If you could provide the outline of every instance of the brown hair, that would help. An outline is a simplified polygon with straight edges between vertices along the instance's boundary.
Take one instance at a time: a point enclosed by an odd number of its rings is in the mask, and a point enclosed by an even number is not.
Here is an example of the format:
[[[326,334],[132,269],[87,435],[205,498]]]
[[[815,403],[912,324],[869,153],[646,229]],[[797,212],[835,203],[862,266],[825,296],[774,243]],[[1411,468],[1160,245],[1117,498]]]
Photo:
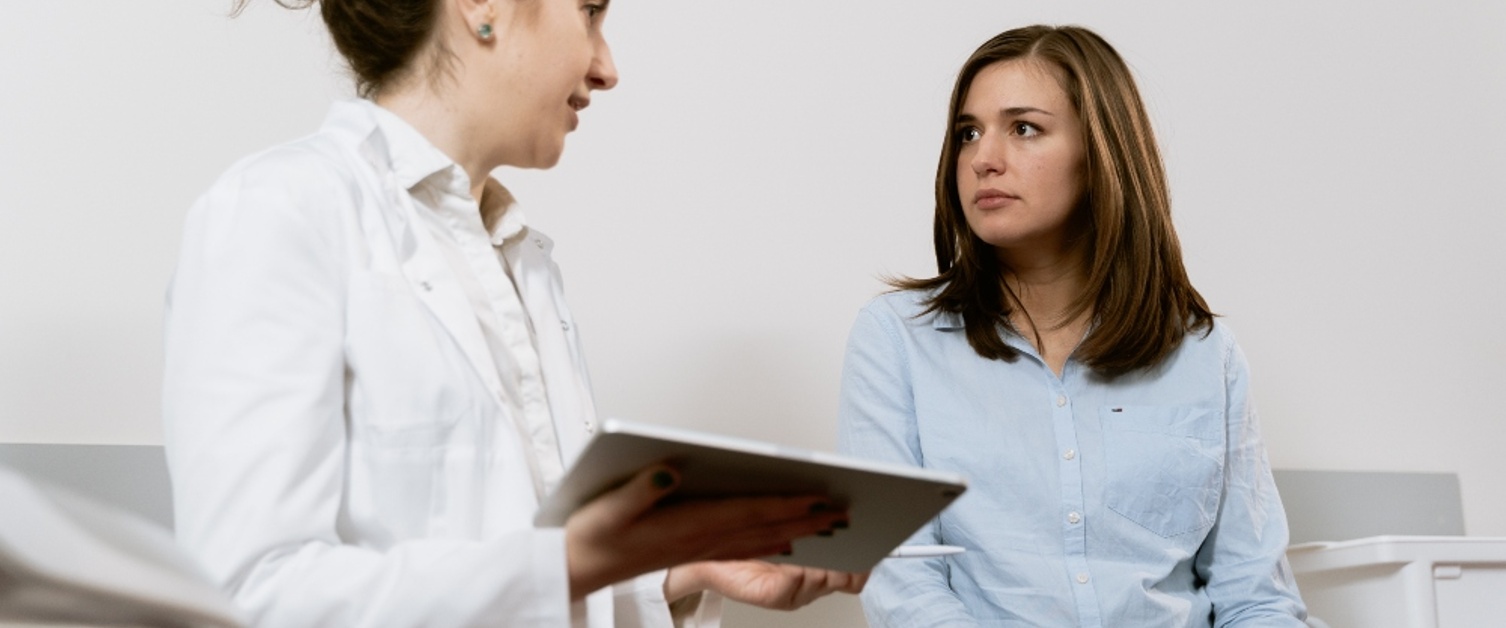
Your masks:
[[[437,47],[432,52],[433,76],[442,76],[453,56],[440,38],[434,37],[439,9],[439,0],[319,0],[322,17],[337,49],[346,60],[355,79],[358,95],[369,98],[404,77],[432,38]],[[295,9],[309,8],[316,0],[275,0],[282,6]],[[241,12],[250,0],[235,0],[232,15]]]
[[[940,311],[961,314],[969,344],[981,357],[1013,361],[1019,353],[1004,342],[999,328],[1013,329],[1009,319],[1012,308],[1002,281],[1002,263],[968,226],[958,197],[956,174],[959,147],[955,122],[974,78],[985,67],[1005,60],[1032,59],[1056,68],[1061,85],[1082,120],[1086,159],[1086,190],[1079,206],[1088,250],[1086,285],[1067,311],[1066,321],[1091,310],[1096,321],[1075,354],[1098,374],[1111,377],[1155,365],[1172,352],[1186,334],[1196,330],[1211,331],[1213,314],[1187,277],[1170,214],[1170,201],[1164,168],[1145,108],[1127,65],[1105,40],[1083,27],[1037,25],[1007,31],[982,44],[962,66],[952,94],[935,186],[934,246],[939,274],[929,279],[902,278],[890,282],[899,289],[936,290],[926,302],[926,313]]]

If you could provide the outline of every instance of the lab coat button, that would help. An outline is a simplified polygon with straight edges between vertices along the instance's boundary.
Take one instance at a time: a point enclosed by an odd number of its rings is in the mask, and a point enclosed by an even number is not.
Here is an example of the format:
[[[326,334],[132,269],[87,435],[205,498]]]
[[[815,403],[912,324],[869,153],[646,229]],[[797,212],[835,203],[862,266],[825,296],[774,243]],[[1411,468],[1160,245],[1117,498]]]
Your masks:
[[[569,331],[570,329],[570,323],[567,321],[561,321],[561,325],[563,330],[565,331]]]
[[[427,292],[432,291],[432,286],[428,281],[424,281],[419,283],[423,290]]]

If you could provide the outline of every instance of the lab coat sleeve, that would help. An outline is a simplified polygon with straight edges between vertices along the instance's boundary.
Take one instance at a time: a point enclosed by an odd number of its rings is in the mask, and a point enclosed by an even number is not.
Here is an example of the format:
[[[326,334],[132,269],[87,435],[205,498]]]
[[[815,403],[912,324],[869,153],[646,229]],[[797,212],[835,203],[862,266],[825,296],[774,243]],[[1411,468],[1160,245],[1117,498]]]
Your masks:
[[[1224,337],[1227,447],[1226,455],[1225,490],[1215,525],[1196,554],[1195,569],[1212,603],[1216,627],[1253,626],[1305,626],[1305,608],[1285,558],[1288,535],[1285,514],[1277,492],[1248,393],[1248,368],[1244,355],[1226,329],[1215,330]]]
[[[342,543],[340,529],[347,446],[343,336],[349,224],[361,190],[339,160],[308,149],[284,148],[237,165],[194,205],[186,222],[183,249],[170,290],[165,334],[164,419],[179,539],[260,626],[519,626],[570,625],[563,530],[521,530],[483,541],[433,538],[399,541],[381,550]]]
[[[705,592],[671,603],[664,596],[664,583],[668,572],[662,570],[640,576],[634,579],[617,584],[614,588],[615,601],[614,606],[616,628],[718,628],[721,618],[721,597],[713,592]]]
[[[919,467],[923,465],[911,379],[902,333],[902,317],[879,299],[860,312],[848,339],[840,387],[838,451],[859,457]],[[869,624],[876,627],[965,626],[978,624],[948,585],[947,560],[883,560],[873,570],[861,597]],[[923,544],[940,544],[934,521],[917,532],[908,542]]]

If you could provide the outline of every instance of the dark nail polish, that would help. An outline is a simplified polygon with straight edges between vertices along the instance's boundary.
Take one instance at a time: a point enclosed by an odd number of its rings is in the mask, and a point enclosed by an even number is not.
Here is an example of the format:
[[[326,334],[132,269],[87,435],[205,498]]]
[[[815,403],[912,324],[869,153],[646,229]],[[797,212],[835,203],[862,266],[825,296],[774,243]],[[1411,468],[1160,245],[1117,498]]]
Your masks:
[[[793,548],[789,547],[780,552],[780,556],[789,556],[793,555]]]
[[[823,537],[830,537],[834,535],[834,531],[829,529],[828,530],[824,530],[817,532],[817,535]]]
[[[818,502],[810,505],[809,512],[812,514],[818,514],[826,511],[830,509],[831,505],[825,502]]]
[[[651,478],[653,484],[656,488],[663,489],[668,488],[673,485],[674,481],[673,475],[666,471],[661,470],[653,474]]]
[[[846,520],[840,520],[833,523],[832,526],[835,529],[847,529],[849,526],[849,522]]]

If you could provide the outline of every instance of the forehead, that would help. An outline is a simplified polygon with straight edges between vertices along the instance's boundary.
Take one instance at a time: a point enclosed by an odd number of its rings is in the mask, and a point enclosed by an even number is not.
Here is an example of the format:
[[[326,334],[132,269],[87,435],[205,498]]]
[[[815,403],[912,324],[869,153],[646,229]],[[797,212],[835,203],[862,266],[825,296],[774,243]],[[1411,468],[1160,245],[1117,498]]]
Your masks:
[[[1001,61],[985,66],[973,78],[968,88],[963,104],[963,111],[976,114],[981,111],[1022,107],[1036,108],[1052,112],[1061,112],[1071,109],[1068,97],[1061,85],[1062,75],[1059,69],[1048,63],[1029,58]]]

